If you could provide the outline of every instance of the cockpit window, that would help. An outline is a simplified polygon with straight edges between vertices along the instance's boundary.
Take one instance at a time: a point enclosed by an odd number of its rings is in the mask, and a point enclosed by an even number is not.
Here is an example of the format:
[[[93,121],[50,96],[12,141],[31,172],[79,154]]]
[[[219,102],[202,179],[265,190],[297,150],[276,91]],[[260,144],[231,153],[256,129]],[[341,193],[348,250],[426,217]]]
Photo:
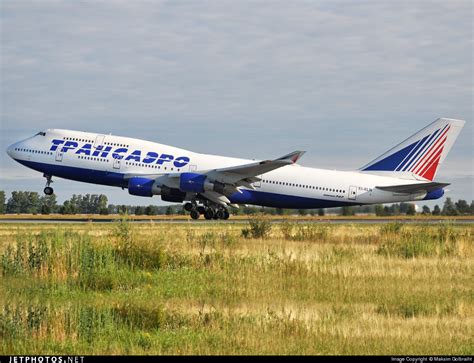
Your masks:
[[[44,136],[46,136],[46,133],[44,132],[38,132],[35,136],[39,135]]]

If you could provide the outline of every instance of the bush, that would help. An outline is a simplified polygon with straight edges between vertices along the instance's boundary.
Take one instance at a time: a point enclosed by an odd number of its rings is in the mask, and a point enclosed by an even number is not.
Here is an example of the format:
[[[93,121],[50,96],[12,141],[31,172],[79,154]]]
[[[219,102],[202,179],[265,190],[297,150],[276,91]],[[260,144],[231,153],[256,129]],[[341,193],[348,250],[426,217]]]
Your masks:
[[[397,234],[388,235],[385,241],[378,248],[377,253],[387,256],[394,256],[406,258],[414,258],[420,256],[426,257],[433,256],[453,256],[457,254],[457,242],[459,235],[450,223],[444,223],[435,232],[419,231],[408,231]],[[397,227],[389,227],[395,230],[401,230]]]
[[[403,225],[403,224],[399,222],[396,222],[392,223],[388,223],[381,226],[380,230],[381,234],[385,235],[390,234],[395,234],[401,232]]]
[[[300,241],[312,241],[319,240],[317,241],[325,240],[328,235],[328,227],[315,224],[297,224],[286,222],[280,223],[280,229],[285,239],[289,240]]]
[[[271,222],[262,215],[258,215],[253,217],[253,218],[249,220],[249,228],[242,229],[242,236],[246,238],[260,238],[264,239],[269,237],[272,227]]]

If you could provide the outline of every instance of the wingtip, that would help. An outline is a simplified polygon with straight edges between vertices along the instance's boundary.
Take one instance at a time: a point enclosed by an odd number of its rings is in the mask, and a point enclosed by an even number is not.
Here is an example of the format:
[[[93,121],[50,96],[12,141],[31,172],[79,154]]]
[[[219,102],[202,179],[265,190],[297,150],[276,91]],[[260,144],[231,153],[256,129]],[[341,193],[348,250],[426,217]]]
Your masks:
[[[296,163],[303,155],[307,151],[295,151],[294,154],[294,156],[290,159],[294,162],[292,163]]]
[[[276,160],[280,160],[291,161],[292,163],[296,163],[301,157],[305,152],[306,151],[295,151],[293,152],[288,154]]]

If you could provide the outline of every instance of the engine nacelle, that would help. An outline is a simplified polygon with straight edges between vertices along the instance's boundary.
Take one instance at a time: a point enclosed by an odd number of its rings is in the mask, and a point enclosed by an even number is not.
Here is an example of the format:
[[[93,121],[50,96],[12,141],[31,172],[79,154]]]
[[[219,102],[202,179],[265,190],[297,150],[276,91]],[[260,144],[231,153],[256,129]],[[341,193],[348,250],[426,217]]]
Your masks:
[[[208,176],[204,175],[195,173],[182,173],[180,176],[180,180],[179,189],[183,192],[198,193],[202,193],[206,191],[213,190],[214,184],[206,180]]]
[[[155,181],[156,180],[142,177],[133,177],[129,179],[128,188],[129,194],[137,196],[150,197],[157,194],[161,194],[161,187],[157,186]]]
[[[444,194],[444,190],[445,189],[442,188],[438,189],[428,192],[424,198],[422,199],[425,200],[430,200],[437,199],[441,198]]]

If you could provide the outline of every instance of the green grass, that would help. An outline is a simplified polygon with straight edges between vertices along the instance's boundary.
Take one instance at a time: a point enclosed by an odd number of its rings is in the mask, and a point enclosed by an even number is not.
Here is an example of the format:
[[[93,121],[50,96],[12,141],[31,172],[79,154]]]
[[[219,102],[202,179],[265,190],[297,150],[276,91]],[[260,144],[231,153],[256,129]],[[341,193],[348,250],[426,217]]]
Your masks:
[[[0,225],[1,246],[0,317],[0,354],[395,354],[473,354],[473,226],[452,224],[426,225],[389,224],[385,225],[343,225],[291,223],[265,226],[258,220],[254,224],[257,232],[242,236],[244,226],[217,223],[184,225],[152,224],[131,225],[124,220],[111,225],[79,224],[49,226]]]

